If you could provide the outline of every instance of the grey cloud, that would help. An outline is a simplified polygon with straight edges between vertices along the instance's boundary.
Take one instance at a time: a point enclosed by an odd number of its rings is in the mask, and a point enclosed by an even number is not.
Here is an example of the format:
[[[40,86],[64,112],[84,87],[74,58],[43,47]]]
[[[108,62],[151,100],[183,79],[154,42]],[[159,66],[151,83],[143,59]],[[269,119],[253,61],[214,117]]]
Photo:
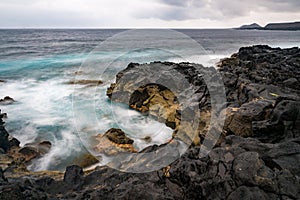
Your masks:
[[[41,10],[37,11],[30,10],[24,11],[14,10],[16,11],[7,11],[3,10],[0,14],[1,21],[0,22],[0,27],[54,27],[52,26],[61,27],[78,27],[91,26],[95,25],[95,21],[87,16],[78,15],[78,13],[70,12],[66,12],[53,11],[49,12]]]
[[[300,8],[300,1],[298,0],[265,0],[260,2],[260,5],[271,11],[278,12],[299,12]]]
[[[186,7],[197,6],[204,6],[210,1],[208,0],[159,0],[163,3],[170,6]]]
[[[172,20],[171,17],[172,16],[177,20],[197,19],[198,18],[215,20],[216,19],[228,19],[236,17],[246,16],[253,12],[291,12],[298,12],[300,9],[300,0],[243,0],[245,1],[237,0],[226,1],[222,0],[188,0],[184,1],[176,0],[160,0],[160,2],[170,7],[170,9],[166,11],[162,14],[158,13],[147,13],[153,18],[158,18],[164,20]],[[176,18],[176,14],[178,15]]]
[[[193,16],[191,16],[186,12],[184,12],[179,9],[175,10],[170,10],[164,13],[159,14],[160,16],[159,18],[163,20],[169,21],[176,20],[180,21],[183,20],[191,18]]]
[[[175,6],[186,6],[188,1],[192,1],[190,0],[185,0],[187,1],[181,0],[161,0],[163,4],[164,3],[168,5]]]
[[[143,11],[139,11],[135,12],[134,17],[137,18],[156,18],[167,21],[177,20],[179,21],[191,18],[190,13],[187,12],[186,13],[184,8],[178,7],[180,8],[168,8],[154,9],[147,12]]]

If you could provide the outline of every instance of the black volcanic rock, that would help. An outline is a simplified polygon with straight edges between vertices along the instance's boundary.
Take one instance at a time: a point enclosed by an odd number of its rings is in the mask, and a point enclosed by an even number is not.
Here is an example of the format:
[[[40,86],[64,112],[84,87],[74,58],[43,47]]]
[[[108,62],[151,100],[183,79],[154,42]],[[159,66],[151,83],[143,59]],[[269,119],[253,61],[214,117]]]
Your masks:
[[[63,181],[69,186],[72,188],[80,188],[83,182],[83,169],[81,167],[74,165],[70,166],[69,165],[66,169],[66,172],[65,172]]]
[[[226,88],[227,104],[227,118],[222,139],[210,152],[207,156],[203,157],[202,146],[193,145],[178,159],[164,168],[150,173],[124,173],[105,166],[84,173],[80,167],[76,166],[67,167],[64,177],[51,177],[27,172],[26,177],[22,177],[16,172],[12,174],[4,173],[10,169],[4,169],[0,190],[0,199],[273,199],[300,199],[300,172],[299,168],[300,154],[300,136],[299,87],[300,73],[299,48],[282,49],[259,45],[260,46],[246,47],[242,48],[230,58],[222,60],[219,64],[218,70],[221,74]],[[178,64],[157,62],[154,64],[172,67],[184,75],[189,82],[199,87],[198,93],[203,94],[200,104],[202,109],[209,109],[210,101],[205,84],[191,63],[184,63]],[[128,74],[134,76],[131,72],[150,65],[129,64],[128,68],[117,74],[117,81]],[[129,104],[131,94],[118,88],[118,92],[123,92],[118,98]],[[158,151],[161,146],[156,145],[146,148],[143,152]],[[131,103],[143,101],[149,95],[142,95],[143,98],[132,99]],[[116,85],[112,85],[108,93],[112,99]],[[147,157],[142,157],[136,161],[142,163]],[[141,166],[149,167],[155,160]],[[161,88],[155,91],[165,91]],[[164,92],[165,97],[171,97]],[[122,140],[124,135],[120,134]],[[177,80],[175,76],[172,80]]]
[[[2,119],[7,117],[7,114],[5,113],[1,113],[1,109],[0,111],[0,149],[5,153],[11,148],[15,146],[18,147],[20,143],[16,138],[9,138],[9,134],[6,130],[4,126],[5,122]]]
[[[14,103],[16,101],[14,99],[8,96],[7,96],[2,99],[0,99],[0,105],[6,105]]]
[[[164,169],[153,172],[136,174],[120,172],[108,167],[98,167],[95,170],[84,175],[81,168],[76,166],[71,166],[67,168],[63,181],[45,177],[35,178],[27,176],[26,180],[9,178],[7,182],[3,182],[4,186],[0,186],[1,191],[15,191],[13,194],[18,198],[25,197],[29,198],[72,199],[234,199],[255,198],[253,197],[268,199],[283,199],[287,197],[291,199],[300,199],[300,192],[299,171],[295,162],[300,158],[294,157],[300,154],[300,144],[296,142],[292,141],[280,144],[262,143],[254,138],[244,138],[237,136],[227,136],[221,144],[213,149],[207,157],[200,157],[201,147],[191,147],[181,158],[177,160],[168,167]]]
[[[248,137],[256,137],[266,142],[276,142],[290,138],[296,138],[299,134],[299,129],[296,125],[299,120],[300,104],[300,90],[298,86],[300,83],[300,49],[297,47],[286,49],[274,48],[264,45],[258,45],[256,46],[240,48],[239,52],[226,59],[222,60],[219,64],[218,69],[223,79],[224,85],[226,90],[227,102],[229,110],[228,117],[224,131],[224,135],[229,134],[233,134]],[[190,92],[194,87],[195,93],[186,95],[190,97],[184,103],[188,105],[198,105],[200,110],[210,112],[210,94],[213,90],[209,91],[208,86],[205,81],[209,80],[209,86],[212,86],[217,80],[215,69],[207,68],[197,64],[186,63],[156,62],[145,64],[139,64],[131,63],[128,67],[117,74],[115,83],[107,90],[107,94],[111,100],[128,104],[130,107],[139,111],[149,113],[168,126],[173,128],[175,132],[182,122],[181,112],[184,112],[176,102],[186,87]],[[199,142],[204,137],[209,123],[210,117],[206,119],[202,119],[203,124],[198,132]],[[185,79],[190,84],[181,88],[182,79]],[[190,117],[188,116],[188,121],[192,121],[196,112],[191,112]],[[204,74],[210,79],[203,80]],[[221,88],[212,87],[216,91]],[[147,84],[148,82],[160,84]],[[194,140],[194,145],[199,143]]]
[[[6,183],[7,181],[7,180],[4,175],[2,168],[0,168],[0,186],[2,183]]]
[[[108,130],[104,135],[105,136],[110,140],[115,143],[118,144],[133,144],[134,141],[127,137],[126,134],[120,129],[112,128]]]
[[[256,137],[262,141],[267,142],[276,142],[290,138],[298,138],[300,129],[297,125],[300,119],[299,113],[300,111],[300,90],[298,86],[300,83],[300,49],[296,47],[287,49],[273,48],[261,45],[250,47],[244,47],[231,57],[223,60],[219,64],[219,71],[223,74],[224,82],[227,92],[227,99],[230,106],[238,108],[238,111],[234,113],[228,129],[235,134]],[[292,80],[293,84],[286,84]]]
[[[0,111],[0,149],[2,149],[6,153],[9,148],[9,142],[8,137],[9,135],[4,126],[5,122],[1,119],[6,116],[6,113],[1,113],[1,109]]]

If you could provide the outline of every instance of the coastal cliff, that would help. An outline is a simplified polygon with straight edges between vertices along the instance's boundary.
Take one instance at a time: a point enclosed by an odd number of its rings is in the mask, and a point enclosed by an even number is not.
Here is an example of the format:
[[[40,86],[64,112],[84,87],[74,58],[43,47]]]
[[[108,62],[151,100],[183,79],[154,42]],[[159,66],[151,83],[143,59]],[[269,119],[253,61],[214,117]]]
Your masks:
[[[0,179],[0,199],[7,199],[300,199],[300,172],[299,168],[300,154],[300,91],[299,87],[300,77],[300,51],[298,47],[286,49],[274,48],[268,46],[260,45],[249,47],[243,47],[229,58],[224,59],[219,62],[217,68],[206,68],[198,64],[185,63],[156,62],[145,64],[130,63],[127,68],[117,74],[116,82],[108,88],[107,93],[111,100],[126,103],[130,108],[152,115],[174,130],[174,138],[180,124],[188,123],[188,120],[182,121],[181,112],[185,109],[178,102],[179,97],[175,87],[170,88],[160,84],[144,85],[137,88],[132,85],[141,81],[140,77],[134,76],[139,70],[150,69],[148,77],[152,77],[151,70],[158,66],[162,69],[167,67],[174,70],[186,78],[188,83],[195,87],[198,99],[189,99],[190,104],[197,102],[197,109],[200,113],[200,125],[196,137],[191,138],[186,130],[185,134],[189,137],[178,137],[178,139],[185,141],[191,139],[193,144],[182,157],[163,169],[148,173],[133,174],[120,172],[105,166],[97,168],[91,171],[83,171],[79,166],[69,166],[64,174],[51,172],[37,173],[19,170],[20,163],[13,162],[6,164],[1,162]],[[201,70],[210,74],[213,81],[215,69],[220,73],[225,87],[227,102],[225,109],[226,118],[220,139],[217,144],[207,156],[201,157],[200,152],[203,138],[206,134],[210,120],[211,104],[211,96],[206,83],[201,75]],[[1,114],[1,135],[5,140],[2,148],[1,161],[5,162],[5,158],[14,156],[9,151],[9,144],[13,143],[3,125],[2,118],[6,116]],[[112,141],[121,143],[132,144],[132,140],[121,130],[108,130],[107,137]],[[157,80],[168,75],[167,71],[160,71],[161,77],[152,76],[153,80]],[[161,147],[156,145],[147,149],[147,151],[155,151]],[[171,84],[176,83],[177,77],[173,77]],[[10,148],[19,148],[17,144]]]
[[[238,28],[239,29],[243,30],[248,29],[265,30],[288,30],[293,31],[300,30],[300,22],[289,22],[285,23],[270,23],[265,26],[266,27],[261,27],[261,26],[255,23],[248,25],[244,25]]]

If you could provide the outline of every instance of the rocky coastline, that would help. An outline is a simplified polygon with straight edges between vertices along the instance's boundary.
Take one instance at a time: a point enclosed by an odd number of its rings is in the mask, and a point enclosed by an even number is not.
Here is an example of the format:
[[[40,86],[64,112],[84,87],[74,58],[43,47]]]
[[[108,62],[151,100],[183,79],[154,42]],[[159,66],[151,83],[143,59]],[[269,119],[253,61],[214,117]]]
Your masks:
[[[107,95],[111,100],[126,103],[131,108],[153,116],[174,130],[173,139],[179,139],[187,143],[192,143],[184,155],[163,169],[147,173],[125,173],[105,166],[89,171],[85,171],[77,165],[68,166],[65,172],[31,172],[26,169],[26,163],[33,159],[46,153],[52,145],[46,141],[26,147],[19,147],[19,141],[15,138],[10,138],[4,126],[5,113],[0,115],[0,199],[160,199],[300,199],[300,87],[300,49],[296,47],[287,49],[273,48],[263,45],[248,47],[243,47],[229,58],[224,59],[219,62],[216,68],[206,68],[198,64],[186,63],[155,62],[146,64],[130,63],[128,67],[117,74],[115,83],[108,88]],[[191,114],[201,113],[196,136],[191,136],[189,129],[181,127],[189,127],[190,114],[182,118],[185,109],[191,109],[180,104],[180,98],[176,89],[180,90],[180,85],[176,85],[178,77],[166,80],[172,83],[172,88],[166,87],[162,84],[149,84],[143,85],[143,80],[134,75],[138,71],[152,69],[159,66],[170,69],[184,77],[196,92],[195,98],[188,99],[188,104],[197,103],[195,111]],[[202,143],[210,127],[210,120],[214,119],[212,113],[211,94],[201,73],[205,71],[214,83],[215,69],[219,72],[224,83],[227,102],[222,109],[226,116],[220,137],[215,146],[207,156],[203,157],[200,152]],[[110,129],[102,136],[97,136],[98,139],[114,145],[113,149],[105,149],[100,144],[99,151],[117,154],[124,151],[136,152],[131,145],[134,141],[126,136],[121,129]],[[168,76],[167,71],[160,71],[160,78],[150,71],[147,77],[157,82],[161,78]],[[156,145],[141,151],[155,151],[161,147]],[[133,83],[143,86],[136,88]],[[180,135],[177,130],[183,130]]]

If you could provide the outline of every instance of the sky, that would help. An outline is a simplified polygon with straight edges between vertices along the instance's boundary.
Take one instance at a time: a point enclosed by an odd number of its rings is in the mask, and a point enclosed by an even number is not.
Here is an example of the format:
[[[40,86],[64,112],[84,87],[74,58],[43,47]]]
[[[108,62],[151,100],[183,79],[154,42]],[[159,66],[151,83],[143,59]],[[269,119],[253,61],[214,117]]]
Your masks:
[[[0,28],[227,28],[238,27],[244,24],[250,24],[255,22],[263,26],[272,22],[281,22],[300,21],[300,0],[0,0]]]

